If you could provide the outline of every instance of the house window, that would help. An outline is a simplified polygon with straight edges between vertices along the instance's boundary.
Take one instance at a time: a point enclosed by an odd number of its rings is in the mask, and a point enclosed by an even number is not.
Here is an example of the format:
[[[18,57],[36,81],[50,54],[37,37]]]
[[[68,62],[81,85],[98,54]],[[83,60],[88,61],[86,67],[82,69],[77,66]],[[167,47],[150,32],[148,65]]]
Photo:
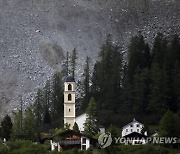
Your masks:
[[[86,150],[86,145],[82,145],[82,150]]]
[[[133,127],[133,124],[131,124],[130,127]]]
[[[126,132],[128,132],[128,129],[126,129]]]
[[[82,138],[82,144],[86,144],[86,138]]]
[[[131,129],[131,133],[133,130],[134,129]]]
[[[70,83],[68,86],[68,90],[71,91],[72,89],[72,85]]]
[[[139,124],[137,124],[137,127],[139,127]]]
[[[69,112],[71,112],[71,109],[69,107]]]
[[[68,101],[71,101],[72,99],[72,98],[71,94],[68,94]]]
[[[137,129],[137,132],[139,132],[139,129]]]

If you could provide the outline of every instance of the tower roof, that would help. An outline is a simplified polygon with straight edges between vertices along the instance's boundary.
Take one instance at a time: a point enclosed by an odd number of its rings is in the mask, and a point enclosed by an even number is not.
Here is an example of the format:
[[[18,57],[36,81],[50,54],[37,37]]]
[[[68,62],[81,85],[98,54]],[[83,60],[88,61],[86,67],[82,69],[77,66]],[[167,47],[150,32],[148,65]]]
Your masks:
[[[73,76],[68,76],[65,78],[65,82],[75,82],[75,80]]]

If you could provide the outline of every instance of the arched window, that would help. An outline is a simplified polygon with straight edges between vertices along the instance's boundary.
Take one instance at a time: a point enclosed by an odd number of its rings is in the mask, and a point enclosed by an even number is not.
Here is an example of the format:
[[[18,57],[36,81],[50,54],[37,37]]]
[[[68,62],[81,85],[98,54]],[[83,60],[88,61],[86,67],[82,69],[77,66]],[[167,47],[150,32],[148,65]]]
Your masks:
[[[69,107],[69,112],[71,112],[71,109]]]
[[[72,85],[70,83],[68,86],[68,90],[71,91],[72,89]]]
[[[71,101],[72,99],[72,98],[71,94],[68,94],[68,101]]]

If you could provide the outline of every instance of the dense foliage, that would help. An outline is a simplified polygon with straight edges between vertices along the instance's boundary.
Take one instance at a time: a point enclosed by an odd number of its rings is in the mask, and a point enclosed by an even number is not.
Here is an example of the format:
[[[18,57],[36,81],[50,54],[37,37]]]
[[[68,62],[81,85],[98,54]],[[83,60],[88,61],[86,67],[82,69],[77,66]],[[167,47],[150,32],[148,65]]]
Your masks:
[[[69,150],[62,152],[62,154],[95,154],[93,153],[100,154],[116,154],[120,153],[125,154],[132,154],[130,153],[137,154],[163,154],[172,154],[180,152],[178,150],[165,148],[161,146],[147,145],[141,145],[137,146],[127,145],[126,146],[122,145],[118,145],[112,149],[90,149],[86,151],[82,150],[75,149]],[[29,141],[18,141],[14,142],[10,142],[6,145],[1,145],[0,148],[0,154],[59,154],[59,152],[53,151],[49,152],[49,148],[51,148],[47,145],[45,145],[35,144]]]
[[[157,35],[152,46],[145,42],[144,37],[140,34],[132,38],[128,47],[128,51],[127,55],[122,55],[122,53],[118,47],[112,43],[112,42],[109,36],[101,49],[99,61],[95,63],[92,79],[91,95],[96,99],[98,114],[100,121],[103,125],[108,126],[112,123],[119,126],[122,126],[135,117],[146,124],[158,124],[161,117],[168,109],[176,113],[180,113],[180,91],[178,87],[180,86],[180,40],[177,35],[167,38],[160,34]],[[125,57],[128,59],[125,61]]]

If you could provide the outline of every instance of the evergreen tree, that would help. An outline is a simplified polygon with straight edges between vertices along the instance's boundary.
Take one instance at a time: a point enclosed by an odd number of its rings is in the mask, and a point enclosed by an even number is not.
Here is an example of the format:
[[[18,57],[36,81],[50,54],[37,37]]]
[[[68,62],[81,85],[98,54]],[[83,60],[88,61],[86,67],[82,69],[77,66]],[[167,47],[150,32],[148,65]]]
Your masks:
[[[145,43],[144,38],[139,32],[139,35],[132,37],[132,38],[128,47],[128,61],[127,65],[125,62],[125,71],[123,75],[122,91],[121,100],[124,102],[121,104],[121,108],[123,108],[122,112],[127,111],[128,114],[133,114],[139,112],[143,113],[144,111],[145,113],[145,107],[147,103],[146,101],[148,88],[149,88],[149,83],[147,75],[148,69],[151,65],[151,59],[150,50],[148,44]]]
[[[51,124],[51,118],[48,107],[45,111],[44,118],[44,124],[47,124],[45,125],[50,124]]]
[[[77,52],[76,48],[74,48],[71,55],[71,72],[73,77],[75,77],[75,71],[77,63]]]
[[[34,141],[36,138],[36,134],[35,136],[36,131],[35,126],[35,118],[34,114],[30,108],[28,108],[25,113],[25,116],[23,122],[25,137],[26,139]]]
[[[74,131],[79,132],[79,128],[77,123],[75,121],[73,128]]]
[[[167,41],[163,36],[161,33],[158,33],[156,37],[153,45],[152,54],[153,61],[154,65],[156,63],[158,64],[160,68],[163,68],[164,61],[165,59],[165,55],[167,51],[167,46],[168,42]]]
[[[83,83],[84,87],[84,91],[85,95],[84,97],[82,109],[88,108],[87,107],[87,102],[89,101],[90,91],[89,90],[90,86],[89,88],[90,80],[90,74],[89,61],[89,57],[87,57],[86,60],[84,71],[84,75],[83,73],[84,79]]]
[[[115,137],[120,136],[120,135],[119,131],[120,133],[119,127],[118,129],[115,125],[111,124],[107,130],[107,132],[110,132],[112,137],[114,138]]]
[[[50,80],[48,80],[47,79],[46,84],[43,91],[44,93],[44,98],[43,96],[44,100],[43,99],[45,106],[46,109],[47,107],[49,109],[50,108],[51,98],[51,87]]]
[[[3,119],[1,123],[2,131],[2,137],[6,139],[6,140],[10,140],[9,139],[11,135],[12,129],[13,123],[12,125],[11,117],[8,115],[6,115]]]
[[[174,116],[172,111],[168,110],[163,116],[160,122],[159,134],[160,136],[169,137],[174,136]]]
[[[87,110],[86,109],[87,118],[85,122],[84,127],[85,134],[87,134],[91,136],[93,136],[98,133],[99,129],[98,126],[97,111],[96,107],[96,103],[93,97],[89,100],[91,101],[89,102]]]
[[[147,44],[145,44],[143,36],[140,33],[139,35],[132,37],[132,38],[128,47],[128,77],[131,83],[133,81],[133,77],[135,73],[135,71],[138,67],[140,69],[145,68],[150,66],[150,55],[149,48]]]
[[[92,85],[91,89],[92,87],[92,92],[94,96],[100,93],[100,84],[99,86],[100,73],[98,72],[101,72],[100,67],[100,66],[99,62],[96,62],[94,66],[94,68],[92,78]]]
[[[70,56],[69,58],[69,52],[67,52],[63,62],[62,65],[62,69],[61,74],[62,72],[62,77],[67,77],[69,74],[69,60]]]
[[[19,109],[19,111],[15,113],[14,111],[14,115],[13,124],[12,131],[12,139],[24,139],[24,135],[23,122],[23,116],[21,111]]]
[[[134,88],[133,86],[134,92],[134,113],[146,114],[147,113],[146,109],[149,103],[150,84],[150,73],[148,69],[146,68],[141,71],[140,70],[136,70],[136,72],[134,76],[134,82],[133,80]]]
[[[52,121],[54,126],[57,127],[61,124],[62,124],[63,118],[63,100],[64,102],[63,95],[63,85],[61,79],[61,75],[62,77],[61,73],[55,73],[52,79],[52,95],[51,100],[52,98],[51,102],[52,100],[51,107],[51,113],[52,119],[55,119]]]
[[[174,35],[170,43],[169,50],[169,52],[171,53],[171,57],[170,55],[172,63],[175,63],[180,61],[180,37],[178,35]]]
[[[38,89],[37,96],[35,97],[34,110],[33,110],[35,117],[36,129],[39,134],[41,127],[42,129],[43,119],[44,112],[43,99],[43,94],[41,89]]]
[[[160,113],[160,110],[158,109],[163,109],[166,107],[163,105],[162,98],[162,79],[163,81],[162,73],[161,69],[160,69],[158,64],[154,64],[152,67],[152,72],[151,70],[152,78],[151,76],[152,81],[150,86],[151,90],[150,95],[150,102],[149,107],[148,107],[151,112],[155,112],[156,114]]]
[[[92,80],[92,93],[95,94],[96,99],[98,99],[98,109],[103,109],[105,108],[111,110],[118,110],[117,106],[119,105],[119,95],[121,87],[122,81],[122,55],[118,47],[112,44],[111,38],[109,35],[105,43],[101,48],[100,55],[100,61],[95,64]],[[112,104],[114,105],[107,105],[109,104],[113,103]]]

